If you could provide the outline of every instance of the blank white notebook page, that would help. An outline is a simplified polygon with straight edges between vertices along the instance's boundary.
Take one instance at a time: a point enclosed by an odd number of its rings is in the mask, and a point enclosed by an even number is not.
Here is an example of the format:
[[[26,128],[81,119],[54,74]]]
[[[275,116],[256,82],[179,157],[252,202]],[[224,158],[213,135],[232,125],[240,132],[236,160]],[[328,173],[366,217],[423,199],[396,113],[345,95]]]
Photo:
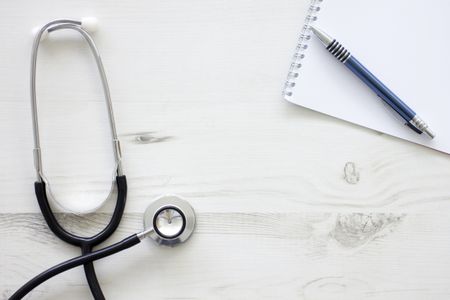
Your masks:
[[[446,0],[421,1],[415,0],[363,0],[322,0],[317,15],[317,19],[313,24],[335,38],[356,58],[419,115],[435,133],[436,137],[432,140],[424,134],[419,135],[404,125],[404,120],[400,120],[384,102],[349,70],[326,50],[317,38],[311,32],[311,38],[305,42],[308,47],[303,53],[304,57],[301,61],[301,66],[296,72],[299,76],[293,80],[295,85],[289,88],[290,93],[284,97],[290,102],[373,129],[445,152],[450,154],[450,101],[449,97],[450,77],[450,1]]]

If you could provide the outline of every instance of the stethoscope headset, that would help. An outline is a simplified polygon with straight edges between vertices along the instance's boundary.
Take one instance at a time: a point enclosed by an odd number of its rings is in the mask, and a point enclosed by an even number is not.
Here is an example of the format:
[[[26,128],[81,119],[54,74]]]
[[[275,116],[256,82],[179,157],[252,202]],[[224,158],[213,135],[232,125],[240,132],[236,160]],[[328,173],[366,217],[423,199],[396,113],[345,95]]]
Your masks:
[[[93,261],[103,258],[131,247],[137,244],[146,237],[150,237],[159,244],[169,246],[174,246],[186,241],[194,231],[195,223],[195,212],[188,202],[177,196],[162,196],[148,206],[144,214],[144,230],[107,247],[93,251],[93,248],[110,237],[118,227],[124,212],[127,193],[127,181],[122,169],[120,143],[117,135],[110,93],[105,72],[99,52],[89,32],[95,31],[98,25],[95,18],[87,18],[80,21],[64,19],[51,21],[39,29],[36,33],[32,49],[30,87],[34,142],[33,154],[37,179],[35,183],[35,192],[40,209],[45,220],[52,232],[60,239],[68,243],[81,248],[82,255],[59,264],[41,273],[29,281],[14,293],[9,299],[21,299],[37,286],[49,279],[67,270],[83,265],[87,281],[94,299],[105,299],[94,269]],[[109,195],[105,201],[115,194],[113,190],[117,190],[116,204],[109,223],[97,234],[88,237],[76,235],[65,230],[55,217],[49,199],[54,200],[50,188],[50,184],[43,172],[42,164],[36,94],[36,71],[38,50],[40,43],[49,33],[63,29],[75,30],[80,33],[88,44],[95,59],[100,76],[107,105],[112,136],[115,162],[115,181],[112,186]]]

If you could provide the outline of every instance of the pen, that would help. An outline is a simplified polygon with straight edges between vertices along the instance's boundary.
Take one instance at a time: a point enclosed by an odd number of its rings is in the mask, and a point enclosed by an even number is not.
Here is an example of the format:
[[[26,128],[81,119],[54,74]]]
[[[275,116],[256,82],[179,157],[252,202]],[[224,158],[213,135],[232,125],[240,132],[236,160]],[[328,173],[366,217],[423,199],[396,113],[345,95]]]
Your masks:
[[[333,55],[357,76],[398,114],[406,121],[406,125],[416,132],[420,134],[424,132],[432,139],[435,135],[424,121],[409,107],[366,68],[347,50],[335,39],[316,27],[310,26],[312,31],[319,39],[329,52]]]

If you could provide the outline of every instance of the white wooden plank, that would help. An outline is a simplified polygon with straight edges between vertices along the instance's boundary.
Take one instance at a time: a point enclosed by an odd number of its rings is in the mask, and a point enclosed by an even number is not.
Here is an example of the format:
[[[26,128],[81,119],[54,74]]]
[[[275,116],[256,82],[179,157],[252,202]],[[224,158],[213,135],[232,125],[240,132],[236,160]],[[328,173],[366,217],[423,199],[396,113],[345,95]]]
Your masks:
[[[450,275],[449,245],[447,241],[449,221],[445,214],[282,213],[203,213],[198,216],[198,226],[191,240],[177,248],[159,247],[146,240],[141,244],[120,254],[95,263],[107,297],[114,299],[151,297],[157,299],[304,299],[444,299],[449,297],[448,282]],[[54,264],[78,254],[77,249],[61,242],[48,231],[40,214],[1,214],[0,228],[3,238],[1,252],[1,287],[4,297],[35,274]],[[56,277],[35,290],[31,299],[57,299],[63,296],[68,299],[88,298],[89,294],[81,268]],[[99,229],[108,216],[104,214],[87,217],[81,220],[62,215],[64,222],[70,229],[91,232]],[[116,241],[141,228],[141,214],[127,214],[121,227],[112,239]]]

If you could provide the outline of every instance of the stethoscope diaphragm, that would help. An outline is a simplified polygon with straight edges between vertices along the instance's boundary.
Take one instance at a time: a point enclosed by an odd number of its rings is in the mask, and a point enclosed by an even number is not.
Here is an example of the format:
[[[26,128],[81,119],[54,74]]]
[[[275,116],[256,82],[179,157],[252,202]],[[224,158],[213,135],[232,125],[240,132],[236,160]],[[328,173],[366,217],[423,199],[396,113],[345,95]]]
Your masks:
[[[195,228],[195,214],[193,209],[189,203],[180,197],[173,195],[169,195],[158,198],[149,205],[144,214],[144,230],[148,232],[148,236],[150,237],[159,244],[169,246],[174,246],[189,239]]]

